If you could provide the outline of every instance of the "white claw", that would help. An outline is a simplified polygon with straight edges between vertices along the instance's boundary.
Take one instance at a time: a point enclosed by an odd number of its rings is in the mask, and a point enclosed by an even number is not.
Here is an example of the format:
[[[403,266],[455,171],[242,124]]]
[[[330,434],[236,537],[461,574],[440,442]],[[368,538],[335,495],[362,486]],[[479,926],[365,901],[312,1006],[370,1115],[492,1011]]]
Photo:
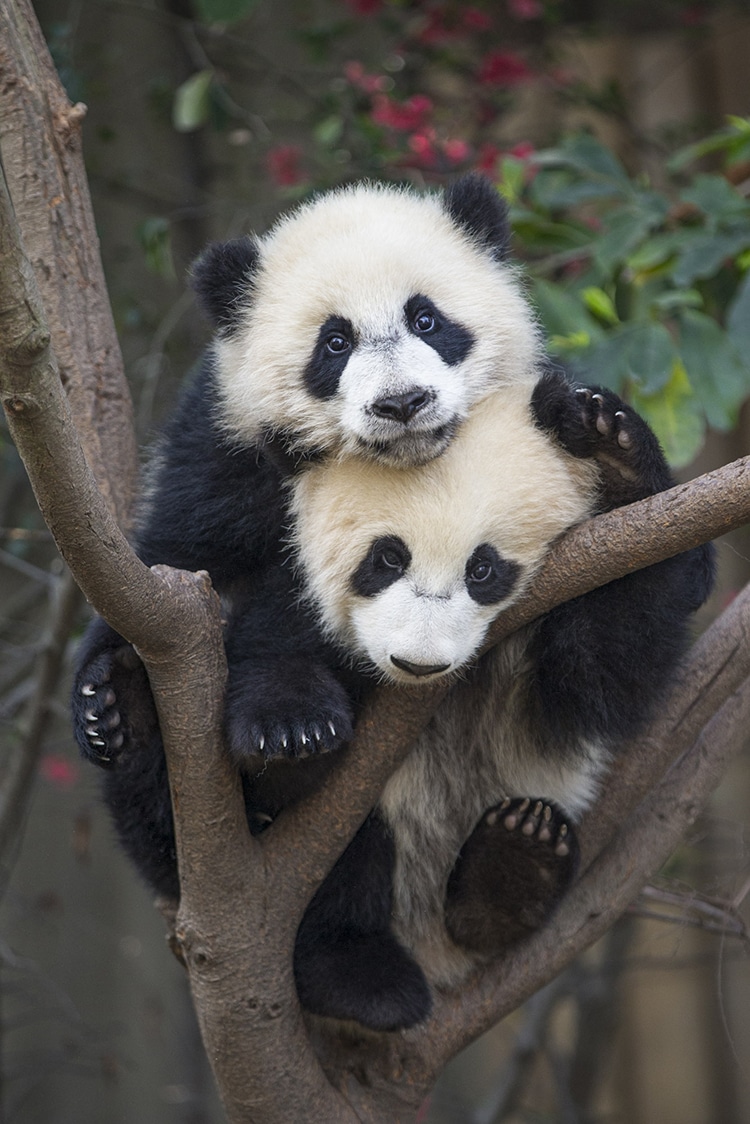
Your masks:
[[[328,721],[328,726],[330,730],[333,737],[336,737],[336,730],[332,722]]]
[[[92,738],[92,745],[99,747],[104,747],[105,743],[102,739],[98,738]]]
[[[85,713],[85,717],[86,721],[90,722],[94,722],[98,721],[98,715],[92,710],[87,710]]]
[[[96,727],[87,727],[86,732],[87,736],[91,738],[99,738],[99,732]]]
[[[264,750],[265,744],[265,738],[262,734],[259,741],[259,749],[261,752]]]
[[[288,740],[286,735],[285,734],[282,738],[282,746],[285,750],[288,746]]]
[[[95,688],[91,685],[86,685],[80,689],[83,696],[90,697],[95,695]]]
[[[308,744],[309,739],[307,737],[303,732],[301,735],[301,742],[303,746]]]

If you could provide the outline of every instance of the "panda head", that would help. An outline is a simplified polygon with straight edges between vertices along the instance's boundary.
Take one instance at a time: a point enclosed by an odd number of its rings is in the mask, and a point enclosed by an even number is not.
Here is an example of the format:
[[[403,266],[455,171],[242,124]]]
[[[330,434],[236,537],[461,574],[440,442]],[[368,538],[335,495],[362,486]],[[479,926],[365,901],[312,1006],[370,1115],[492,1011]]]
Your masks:
[[[294,530],[293,543],[307,596],[328,635],[354,660],[377,671],[383,678],[408,683],[451,673],[476,655],[491,620],[522,593],[553,538],[589,513],[596,490],[595,470],[590,463],[570,457],[532,423],[528,388],[515,386],[496,391],[478,404],[448,450],[440,458],[407,471],[356,456],[310,466],[290,482]]]
[[[507,261],[508,226],[505,208],[494,187],[479,176],[467,176],[442,195],[424,195],[396,186],[354,185],[325,194],[281,219],[266,236],[211,246],[193,268],[194,286],[216,329],[214,359],[219,395],[219,423],[241,443],[250,443],[276,433],[292,451],[361,455],[394,465],[422,464],[441,454],[474,404],[496,386],[535,381],[539,335],[515,273]]]

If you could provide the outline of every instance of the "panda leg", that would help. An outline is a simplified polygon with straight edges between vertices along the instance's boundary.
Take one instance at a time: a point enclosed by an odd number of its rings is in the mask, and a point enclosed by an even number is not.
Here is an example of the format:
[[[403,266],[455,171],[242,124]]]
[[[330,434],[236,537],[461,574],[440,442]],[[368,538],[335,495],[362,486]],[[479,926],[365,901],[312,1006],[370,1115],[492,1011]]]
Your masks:
[[[311,902],[298,931],[294,957],[295,980],[301,1005],[314,1014],[355,1021],[375,1031],[391,1031],[412,1026],[426,1018],[431,1008],[431,996],[423,972],[390,931],[394,853],[393,842],[381,819],[374,812],[361,828]]]
[[[463,847],[448,882],[446,901],[446,928],[455,943],[473,952],[495,954],[527,937],[548,920],[576,875],[579,853],[575,832],[554,804],[528,798],[505,801],[485,814]]]

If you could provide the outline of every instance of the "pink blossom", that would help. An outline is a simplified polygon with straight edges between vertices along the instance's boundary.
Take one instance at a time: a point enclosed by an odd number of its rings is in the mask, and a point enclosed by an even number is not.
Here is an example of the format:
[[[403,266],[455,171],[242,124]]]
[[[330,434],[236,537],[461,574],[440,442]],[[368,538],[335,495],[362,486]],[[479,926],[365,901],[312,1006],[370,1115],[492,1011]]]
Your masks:
[[[520,20],[530,20],[540,18],[544,11],[542,3],[538,0],[507,0],[507,4],[509,13],[513,18]]]
[[[366,72],[362,63],[358,61],[349,61],[344,66],[344,75],[350,84],[368,94],[373,94],[385,89],[389,79],[383,75],[373,75]]]
[[[266,156],[266,167],[272,179],[279,187],[293,186],[301,182],[303,178],[301,167],[302,150],[297,145],[279,145],[269,151]]]
[[[343,0],[347,7],[357,16],[367,16],[375,14],[382,6],[382,0]]]
[[[375,123],[385,127],[407,132],[413,132],[421,128],[433,108],[432,101],[424,95],[414,95],[405,102],[400,103],[382,94],[377,94],[374,99],[371,117]]]
[[[459,138],[445,140],[443,147],[443,151],[446,157],[451,163],[458,164],[462,163],[467,160],[470,152],[470,148],[467,142]]]
[[[513,52],[493,51],[486,55],[481,65],[478,76],[478,81],[484,85],[503,87],[510,87],[518,85],[532,77],[533,73],[522,58]]]
[[[494,174],[498,160],[502,154],[501,149],[495,145],[487,142],[482,144],[479,150],[476,166],[477,170],[481,171],[490,176]]]
[[[492,18],[487,12],[475,7],[468,7],[462,13],[462,21],[463,25],[467,30],[474,31],[487,31],[491,29],[492,25]]]
[[[522,160],[527,160],[534,154],[535,150],[534,145],[528,141],[522,141],[511,147],[508,151],[510,155]]]
[[[436,147],[434,130],[427,129],[421,132],[415,132],[408,139],[408,147],[417,159],[413,162],[419,167],[426,168],[434,167],[438,159],[438,152]]]
[[[43,757],[39,765],[40,777],[60,790],[68,790],[76,784],[79,778],[79,769],[75,764],[60,755],[48,754]]]

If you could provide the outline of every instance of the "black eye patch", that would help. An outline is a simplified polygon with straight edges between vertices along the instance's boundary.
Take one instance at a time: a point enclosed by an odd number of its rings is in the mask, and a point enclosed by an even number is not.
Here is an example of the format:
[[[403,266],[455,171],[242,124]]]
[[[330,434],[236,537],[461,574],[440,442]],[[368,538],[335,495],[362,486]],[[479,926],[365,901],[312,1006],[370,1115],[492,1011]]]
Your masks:
[[[411,562],[411,554],[403,540],[396,536],[391,535],[378,538],[371,545],[366,556],[362,560],[351,578],[351,585],[354,592],[364,597],[372,597],[383,591],[400,579],[407,570]]]
[[[467,357],[474,344],[474,337],[468,329],[444,316],[433,302],[420,293],[409,298],[404,308],[404,314],[410,331],[434,349],[448,366],[458,365]]]
[[[476,548],[466,564],[464,578],[467,590],[471,598],[480,605],[490,605],[500,602],[510,594],[519,578],[521,569],[518,563],[502,558],[491,544],[485,543]]]
[[[337,392],[340,380],[349,358],[356,344],[354,329],[350,321],[342,317],[330,316],[321,327],[316,343],[303,375],[305,385],[314,397],[324,400],[334,397]]]

